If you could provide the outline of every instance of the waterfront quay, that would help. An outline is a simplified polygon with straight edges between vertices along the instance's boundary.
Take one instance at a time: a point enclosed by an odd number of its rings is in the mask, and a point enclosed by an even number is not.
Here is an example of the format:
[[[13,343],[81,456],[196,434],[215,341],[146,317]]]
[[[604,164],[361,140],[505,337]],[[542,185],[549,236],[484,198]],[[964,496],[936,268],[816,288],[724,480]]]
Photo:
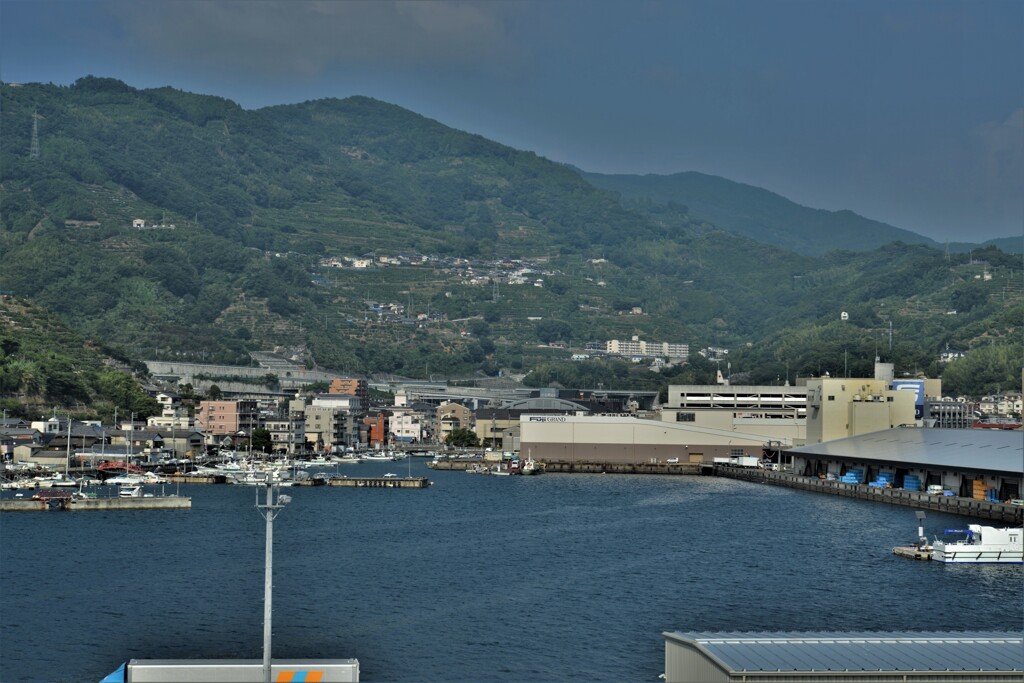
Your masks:
[[[934,495],[923,492],[847,483],[801,476],[786,472],[779,472],[762,469],[717,465],[713,468],[715,476],[754,482],[890,504],[944,512],[952,514],[998,521],[1020,527],[1024,521],[1024,506],[955,496]]]
[[[544,472],[552,473],[599,474],[603,473],[628,474],[683,475],[702,475],[702,465],[698,463],[629,463],[599,462],[571,462],[557,461],[544,461]],[[482,465],[480,460],[460,460],[429,461],[426,467],[441,471],[466,471]]]
[[[192,507],[191,498],[180,496],[163,496],[150,498],[124,498],[112,497],[49,499],[0,499],[0,512],[64,510],[69,511],[147,510],[173,510],[188,509]]]
[[[333,487],[364,488],[388,488],[421,489],[429,487],[432,483],[425,477],[334,477],[326,481],[327,485]]]

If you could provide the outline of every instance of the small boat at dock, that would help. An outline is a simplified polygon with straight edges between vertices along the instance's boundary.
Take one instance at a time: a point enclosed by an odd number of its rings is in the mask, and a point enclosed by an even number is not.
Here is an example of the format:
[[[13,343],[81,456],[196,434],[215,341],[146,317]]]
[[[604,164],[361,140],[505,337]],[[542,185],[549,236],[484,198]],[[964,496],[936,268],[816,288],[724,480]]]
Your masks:
[[[932,545],[932,560],[946,564],[977,563],[1004,563],[1019,564],[1024,563],[1024,528],[997,528],[973,524],[964,529],[946,529],[945,533],[966,533],[965,538],[950,542],[936,539]]]

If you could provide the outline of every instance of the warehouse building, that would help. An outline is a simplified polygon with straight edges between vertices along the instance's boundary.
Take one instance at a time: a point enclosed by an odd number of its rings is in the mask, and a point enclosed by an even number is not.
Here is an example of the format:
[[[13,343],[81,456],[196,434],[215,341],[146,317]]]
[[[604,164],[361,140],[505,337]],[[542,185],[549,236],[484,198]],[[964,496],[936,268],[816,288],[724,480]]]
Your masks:
[[[739,385],[669,385],[667,399],[661,410],[662,419],[669,422],[688,423],[693,426],[720,430],[764,435],[771,440],[801,445],[806,442],[807,386]]]
[[[669,683],[744,681],[748,682],[873,681],[946,681],[951,682],[1024,681],[1024,639],[1020,633],[992,632],[909,632],[893,633],[871,632],[841,633],[705,633],[665,632],[665,680]]]
[[[767,442],[779,440],[771,434],[746,433],[729,430],[699,427],[691,424],[638,418],[627,415],[547,415],[530,413],[520,416],[520,452],[546,462],[639,464],[676,462],[683,463],[711,462],[714,457],[761,456]]]
[[[986,430],[897,428],[878,432],[795,448],[787,452],[793,458],[794,472],[799,475],[820,477],[841,476],[854,469],[861,470],[864,482],[876,481],[880,474],[891,474],[893,488],[904,488],[906,477],[917,478],[923,488],[936,484],[959,496],[984,498],[989,489],[993,489],[995,497],[1000,501],[1019,498],[1024,487],[1024,439],[1020,431]]]

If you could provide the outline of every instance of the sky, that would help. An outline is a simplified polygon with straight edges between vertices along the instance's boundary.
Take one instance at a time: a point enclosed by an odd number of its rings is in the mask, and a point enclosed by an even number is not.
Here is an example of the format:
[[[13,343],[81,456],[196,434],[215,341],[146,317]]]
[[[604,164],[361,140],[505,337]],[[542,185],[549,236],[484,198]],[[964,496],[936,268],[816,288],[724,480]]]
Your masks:
[[[1024,234],[1024,3],[1020,0],[716,0],[375,1],[319,2],[263,0],[0,0],[0,80],[68,84],[85,75],[116,77],[137,88],[166,86],[228,98],[247,108],[364,94],[411,109],[445,124],[590,171],[605,173],[664,174],[695,170],[766,188],[813,208],[850,210],[943,241],[975,241]]]

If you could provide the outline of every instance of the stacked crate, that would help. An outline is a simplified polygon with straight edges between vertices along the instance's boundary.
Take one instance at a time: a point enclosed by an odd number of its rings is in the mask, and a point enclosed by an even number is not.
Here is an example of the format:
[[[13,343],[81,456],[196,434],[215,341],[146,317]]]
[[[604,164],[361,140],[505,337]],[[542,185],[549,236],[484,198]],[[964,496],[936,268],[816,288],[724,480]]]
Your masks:
[[[904,476],[903,485],[903,490],[915,491],[919,491],[923,490],[921,479],[916,475],[908,474]]]
[[[877,479],[875,481],[869,482],[869,486],[883,488],[892,488],[895,474],[887,472],[880,472]]]
[[[863,481],[863,469],[849,469],[840,479],[841,483],[856,484],[861,484]]]

